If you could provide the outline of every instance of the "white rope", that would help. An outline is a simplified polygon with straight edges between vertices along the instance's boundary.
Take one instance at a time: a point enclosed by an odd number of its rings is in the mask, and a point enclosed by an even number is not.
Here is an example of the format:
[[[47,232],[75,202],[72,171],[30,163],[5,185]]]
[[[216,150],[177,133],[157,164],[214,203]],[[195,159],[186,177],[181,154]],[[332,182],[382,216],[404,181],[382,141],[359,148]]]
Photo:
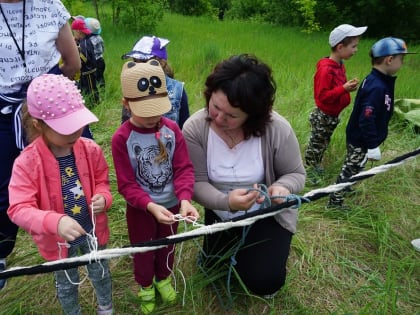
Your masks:
[[[374,175],[385,172],[394,167],[401,165],[407,161],[415,158],[416,156],[406,158],[405,160],[396,163],[390,164],[386,164],[375,167],[365,171],[360,172],[350,178],[350,182],[346,182],[337,184],[330,185],[319,189],[315,189],[308,192],[303,196],[308,198],[317,194],[322,193],[332,193],[343,189],[356,183],[357,182],[357,178]],[[351,182],[352,178],[356,181]]]
[[[221,222],[215,223],[211,225],[203,225],[196,222],[191,218],[182,218],[178,215],[176,219],[181,221],[183,220],[193,222],[193,226],[200,226],[193,230],[169,236],[165,239],[175,240],[173,239],[191,238],[216,233],[225,230],[237,227],[241,227],[249,225],[261,219],[275,215],[284,210],[284,208],[276,211],[257,215],[237,221]],[[364,176],[369,176],[384,172],[394,167],[401,165],[407,161],[415,158],[417,156],[411,156],[403,160],[395,163],[378,166],[366,171],[361,172],[351,177],[355,181],[331,185],[320,189],[316,189],[306,193],[302,199],[310,197],[320,193],[330,193],[338,191],[357,182],[357,178]],[[103,259],[110,259],[133,254],[151,251],[168,246],[166,245],[159,245],[157,246],[131,247],[99,250],[95,252],[94,260],[97,261]],[[92,262],[92,252],[81,256],[56,260],[54,261],[46,262],[38,266],[43,266],[47,267],[65,263],[88,262]],[[3,272],[28,269],[33,267],[12,267]]]
[[[91,212],[92,232],[90,233],[86,233],[86,240],[88,244],[90,252],[86,254],[89,258],[89,263],[95,262],[99,263],[102,269],[102,279],[105,274],[105,270],[100,260],[97,255],[98,251],[98,243],[96,235],[96,217],[94,211],[93,200],[90,207]],[[79,282],[74,282],[70,277],[67,270],[63,270],[67,279],[71,284],[76,285],[80,285],[84,283],[88,277],[89,272],[88,271],[87,266],[85,266],[86,273],[82,280],[79,280]],[[59,250],[61,258],[61,250],[60,243],[58,243]],[[70,248],[70,244],[66,243],[67,247]],[[89,206],[88,209],[89,211]]]
[[[282,209],[275,212],[273,212],[256,216],[235,222],[222,222],[211,225],[199,227],[197,229],[173,235],[167,237],[167,239],[174,239],[187,237],[200,236],[214,233],[236,227],[240,227],[249,225],[258,220],[267,217],[272,216],[282,211]],[[95,260],[108,259],[151,251],[168,246],[166,245],[159,245],[157,246],[132,247],[98,250],[95,254]],[[39,266],[52,266],[65,263],[86,262],[91,262],[93,254],[89,253],[77,257],[65,258],[40,264]],[[7,271],[24,270],[32,267],[12,267],[7,269]]]

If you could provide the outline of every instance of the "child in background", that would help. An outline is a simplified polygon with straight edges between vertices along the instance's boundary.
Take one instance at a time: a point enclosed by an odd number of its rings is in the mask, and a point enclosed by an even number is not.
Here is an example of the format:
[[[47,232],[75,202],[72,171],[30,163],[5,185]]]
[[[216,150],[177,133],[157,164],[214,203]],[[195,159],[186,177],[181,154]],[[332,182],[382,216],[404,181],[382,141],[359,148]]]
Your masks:
[[[170,41],[166,39],[153,36],[143,36],[134,46],[131,52],[127,53],[122,56],[122,59],[132,58],[136,62],[146,62],[151,59],[155,59],[159,61],[165,73],[166,81],[166,86],[168,91],[168,95],[172,106],[171,110],[167,113],[164,116],[176,121],[181,129],[182,129],[184,123],[190,115],[189,111],[188,98],[184,87],[184,83],[174,79],[174,74],[172,69],[167,62],[167,54],[166,47]],[[122,112],[122,122],[126,121],[130,116],[129,108],[123,107]]]
[[[367,160],[377,161],[381,159],[381,152],[379,146],[386,140],[388,133],[388,125],[393,113],[394,107],[394,90],[396,78],[396,74],[403,64],[404,55],[409,54],[405,42],[401,39],[391,37],[387,37],[380,40],[373,45],[370,51],[371,62],[373,67],[370,73],[363,81],[357,93],[353,109],[346,128],[346,132],[347,154],[339,176],[338,177],[336,183],[340,183],[348,181],[352,176],[362,171]],[[349,208],[343,204],[344,198],[344,192],[340,191],[331,194],[327,207],[348,210]]]
[[[94,47],[90,39],[92,31],[86,26],[84,19],[80,18],[76,18],[71,25],[74,35],[74,37],[78,45],[80,58],[81,58],[81,70],[79,82],[79,86],[87,102],[89,107],[91,107],[98,104],[100,100],[99,95],[98,88],[97,90],[96,74],[97,68]]]
[[[100,35],[102,30],[100,23],[97,19],[88,17],[84,20],[87,27],[91,32],[91,36],[89,36],[89,40],[91,41],[94,48],[94,53],[96,61],[96,78],[98,87],[103,88],[105,87],[104,70],[105,72],[105,62],[103,57],[104,49],[104,43],[103,39]]]
[[[121,74],[121,82],[124,105],[130,109],[131,117],[119,127],[112,138],[112,152],[117,178],[118,190],[127,202],[126,216],[130,243],[134,244],[170,236],[177,232],[178,223],[173,216],[179,213],[185,217],[199,218],[198,210],[191,204],[194,182],[194,172],[185,141],[179,127],[174,121],[162,116],[172,108],[167,94],[165,75],[158,61],[153,59],[145,63],[138,63],[131,61],[124,64]],[[134,277],[140,288],[138,295],[140,299],[142,312],[147,315],[155,309],[155,287],[160,294],[164,303],[173,303],[176,299],[176,292],[172,286],[170,277],[174,261],[174,244],[160,249],[134,255]]]
[[[305,162],[307,170],[307,177],[311,185],[316,185],[320,184],[323,173],[323,169],[321,165],[323,155],[329,144],[332,135],[340,120],[339,116],[343,109],[349,105],[351,100],[350,93],[356,90],[358,86],[358,79],[354,79],[347,81],[343,60],[349,60],[357,51],[360,35],[366,31],[367,27],[357,27],[347,24],[342,24],[334,29],[330,34],[329,39],[331,50],[329,57],[325,57],[318,61],[317,68],[314,78],[314,96],[316,106],[310,115],[309,119],[311,126],[311,133],[308,145],[305,151]]]
[[[91,252],[97,240],[100,249],[105,248],[109,237],[108,221],[106,211],[110,208],[112,201],[108,176],[108,167],[101,148],[93,141],[81,136],[84,127],[93,122],[98,122],[97,117],[86,108],[82,97],[74,82],[61,75],[45,74],[34,79],[29,85],[23,120],[30,142],[15,161],[9,186],[10,196],[10,206],[7,213],[13,222],[30,233],[42,257],[49,261],[72,257]],[[102,260],[87,265],[88,275],[95,289],[98,307],[97,314],[102,315],[112,314],[112,285],[108,261]],[[80,314],[81,310],[78,295],[79,272],[77,268],[54,272],[58,298],[65,314]]]

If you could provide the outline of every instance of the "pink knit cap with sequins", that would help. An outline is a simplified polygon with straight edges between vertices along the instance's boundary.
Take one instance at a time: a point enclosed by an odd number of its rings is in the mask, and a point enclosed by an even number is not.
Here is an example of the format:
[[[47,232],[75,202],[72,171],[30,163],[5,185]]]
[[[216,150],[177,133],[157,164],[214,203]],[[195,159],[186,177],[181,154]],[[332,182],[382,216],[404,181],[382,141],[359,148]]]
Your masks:
[[[68,135],[73,133],[91,123],[99,121],[98,119],[90,110],[85,107],[83,97],[73,81],[62,75],[48,74],[43,74],[32,81],[28,87],[27,96],[27,102],[28,110],[32,117],[42,120],[57,133],[64,135]]]

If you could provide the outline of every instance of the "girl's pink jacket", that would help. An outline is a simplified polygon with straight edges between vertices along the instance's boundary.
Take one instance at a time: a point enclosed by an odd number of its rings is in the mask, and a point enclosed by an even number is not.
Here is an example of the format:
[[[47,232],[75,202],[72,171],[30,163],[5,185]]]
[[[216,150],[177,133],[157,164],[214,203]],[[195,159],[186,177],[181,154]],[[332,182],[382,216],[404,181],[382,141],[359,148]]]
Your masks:
[[[65,215],[61,189],[61,177],[58,162],[47,146],[42,137],[38,138],[25,148],[15,161],[9,186],[9,197],[10,205],[8,209],[8,215],[13,222],[30,233],[41,255],[49,261],[68,257],[67,247],[63,245],[66,241],[58,236],[58,221]],[[101,149],[94,141],[80,137],[74,145],[73,150],[81,184],[89,206],[92,196],[100,193],[106,200],[106,211],[111,207],[112,199],[109,183],[109,169]],[[106,212],[95,215],[96,223],[95,229],[99,245],[104,245],[108,242],[109,236],[108,218]]]

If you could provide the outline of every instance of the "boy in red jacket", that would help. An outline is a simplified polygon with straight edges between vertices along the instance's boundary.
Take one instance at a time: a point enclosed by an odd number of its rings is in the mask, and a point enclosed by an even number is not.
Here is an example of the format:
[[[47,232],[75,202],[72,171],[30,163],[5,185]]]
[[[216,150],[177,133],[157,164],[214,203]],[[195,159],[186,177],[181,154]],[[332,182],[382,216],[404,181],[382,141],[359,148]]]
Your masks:
[[[350,93],[356,90],[358,86],[358,79],[354,79],[347,81],[343,60],[349,60],[357,51],[360,35],[366,31],[367,27],[357,27],[347,24],[342,24],[334,29],[330,34],[329,39],[329,43],[331,47],[331,51],[330,55],[319,60],[314,78],[314,96],[316,106],[310,115],[309,119],[311,126],[311,133],[308,145],[305,151],[305,162],[307,170],[307,177],[312,185],[320,185],[323,172],[321,165],[323,155],[329,144],[332,135],[340,120],[339,115],[343,109],[350,104]]]

